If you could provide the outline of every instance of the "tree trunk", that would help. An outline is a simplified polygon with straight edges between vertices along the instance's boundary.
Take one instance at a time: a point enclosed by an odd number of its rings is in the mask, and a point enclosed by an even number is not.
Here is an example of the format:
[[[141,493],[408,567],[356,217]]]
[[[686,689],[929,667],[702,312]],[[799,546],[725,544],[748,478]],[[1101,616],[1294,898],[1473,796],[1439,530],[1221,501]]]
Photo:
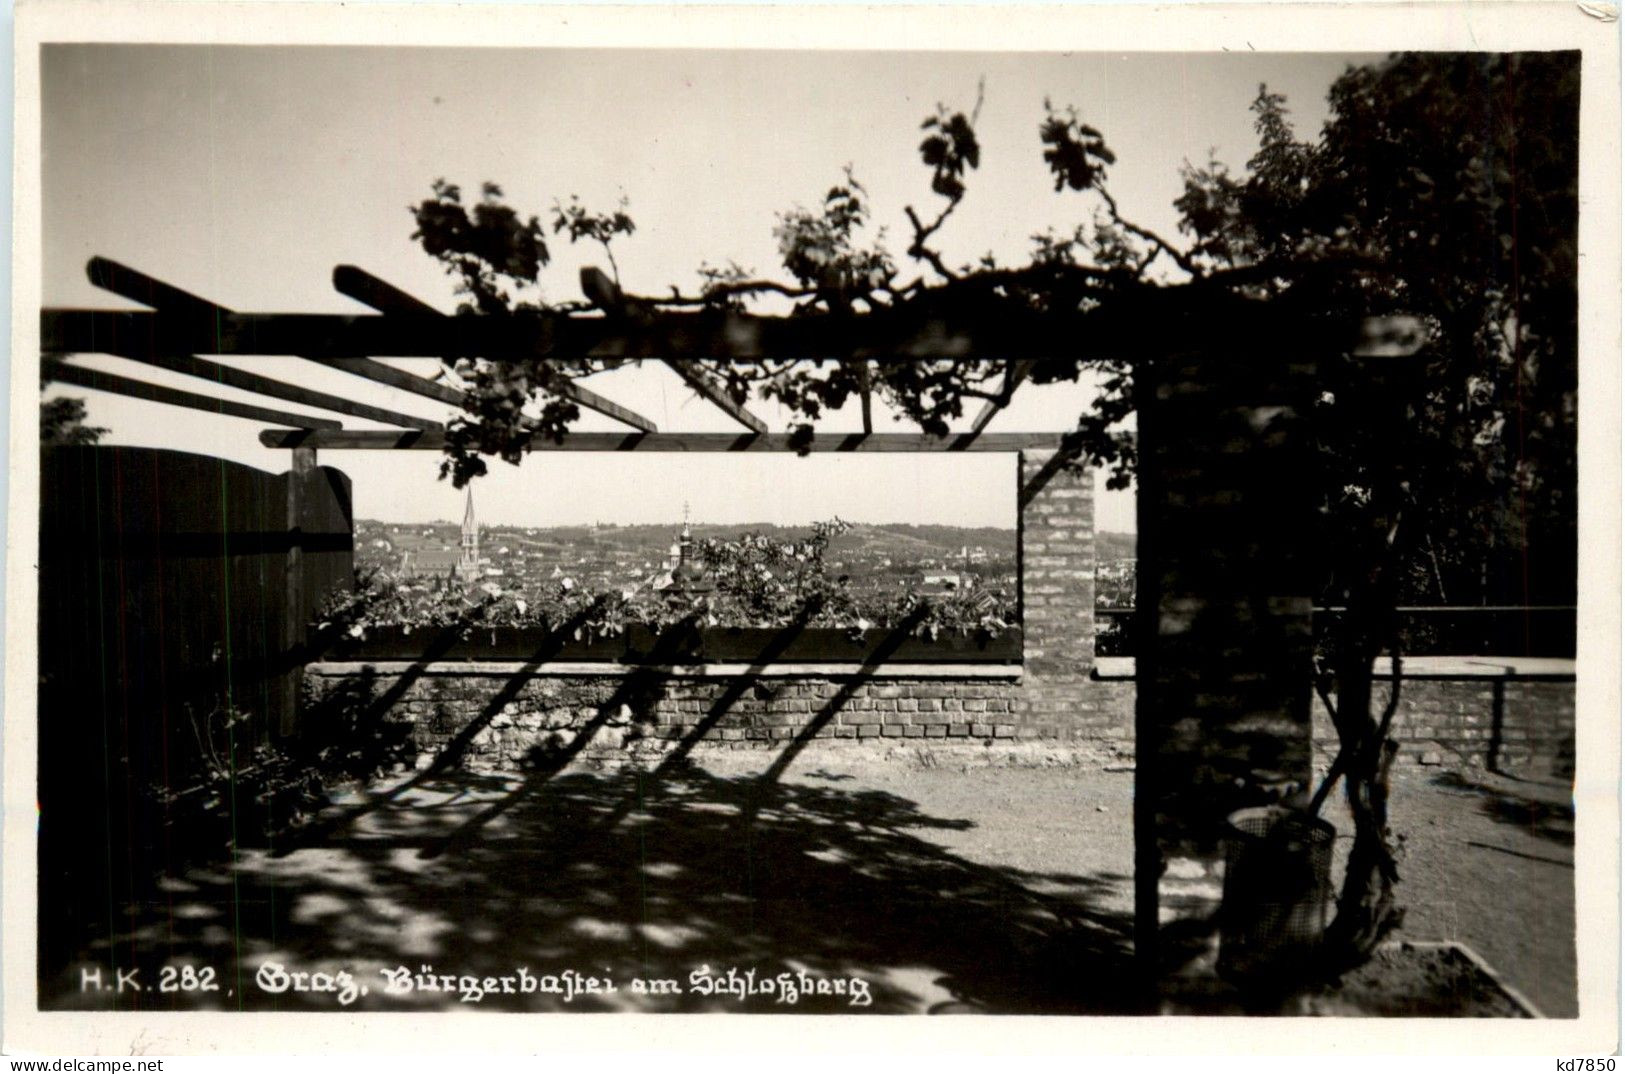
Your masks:
[[[1368,575],[1364,592],[1352,594],[1337,636],[1333,663],[1338,699],[1333,715],[1344,757],[1345,796],[1355,827],[1355,835],[1334,918],[1327,932],[1323,949],[1325,970],[1333,976],[1367,961],[1378,943],[1398,925],[1402,915],[1393,898],[1398,875],[1387,813],[1390,765],[1398,747],[1388,736],[1400,689],[1399,656],[1394,646],[1395,673],[1388,701],[1380,716],[1373,713],[1373,664],[1383,648],[1382,639],[1391,638],[1395,603],[1386,579],[1390,572],[1382,567]]]

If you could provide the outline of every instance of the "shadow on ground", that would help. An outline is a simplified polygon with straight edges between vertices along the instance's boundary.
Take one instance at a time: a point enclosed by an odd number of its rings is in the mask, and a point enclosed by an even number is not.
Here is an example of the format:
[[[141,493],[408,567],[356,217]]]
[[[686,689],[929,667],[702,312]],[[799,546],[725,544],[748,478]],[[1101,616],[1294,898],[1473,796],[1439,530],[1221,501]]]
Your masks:
[[[1127,877],[1036,872],[974,863],[931,842],[931,829],[968,829],[971,821],[928,816],[907,799],[881,791],[718,774],[681,762],[655,778],[646,772],[537,774],[518,780],[450,772],[378,798],[374,807],[290,853],[243,852],[236,868],[202,868],[165,880],[117,933],[87,945],[80,960],[42,983],[43,1006],[131,1008],[641,1010],[663,1011],[1133,1013],[1128,917],[1100,908]],[[786,973],[800,991],[810,982],[863,979],[870,1003],[854,1006],[854,995],[800,995],[792,1007],[778,982],[770,995],[703,995],[691,985],[700,967],[761,981]],[[497,978],[496,990],[474,1005],[447,991],[386,995],[380,968]],[[520,967],[539,978],[569,970],[615,981],[615,994],[575,996],[504,994],[500,980]],[[336,992],[266,991],[255,975],[266,964],[331,975],[347,972],[370,992],[342,1005]],[[217,968],[219,992],[155,992],[162,965]],[[82,989],[83,971],[100,969],[108,986],[130,966],[138,968],[144,992]],[[634,995],[633,978],[676,980],[680,994]]]
[[[1440,775],[1433,781],[1436,785],[1451,790],[1477,793],[1482,799],[1481,810],[1487,816],[1565,846],[1574,846],[1574,810],[1571,791],[1567,784],[1548,780],[1525,780],[1503,775],[1484,774],[1468,774],[1452,771]]]

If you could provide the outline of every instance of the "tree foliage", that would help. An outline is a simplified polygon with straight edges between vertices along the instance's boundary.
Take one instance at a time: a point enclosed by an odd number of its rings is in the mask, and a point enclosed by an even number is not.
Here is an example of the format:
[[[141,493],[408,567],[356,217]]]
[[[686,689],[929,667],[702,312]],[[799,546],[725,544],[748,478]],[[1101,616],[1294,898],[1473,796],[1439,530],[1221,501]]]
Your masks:
[[[534,283],[550,259],[541,224],[534,215],[526,219],[502,202],[503,192],[494,182],[483,183],[479,200],[470,208],[463,204],[461,187],[438,179],[432,185],[432,196],[411,208],[417,225],[412,237],[458,281],[457,292],[470,297],[458,313],[506,313],[518,309],[537,309],[541,306],[512,298],[506,288]]]
[[[411,237],[457,281],[456,292],[469,297],[458,305],[458,315],[534,316],[559,308],[544,301],[539,291],[525,298],[519,289],[537,286],[541,270],[552,260],[541,221],[535,216],[524,217],[502,201],[502,189],[493,182],[482,183],[480,199],[470,208],[464,204],[461,187],[439,178],[432,183],[431,196],[409,209],[417,225]],[[499,363],[461,359],[447,365],[447,374],[465,390],[465,412],[447,427],[447,453],[441,471],[459,486],[487,471],[482,456],[495,455],[517,464],[532,438],[560,440],[580,415],[580,408],[559,391],[565,381],[613,367],[615,362],[580,359]],[[592,239],[608,247],[615,236],[631,234],[635,226],[623,209],[609,215],[593,214],[575,198],[554,207],[554,234],[567,232],[572,242]]]
[[[1411,559],[1405,595],[1453,601],[1526,599],[1560,592],[1572,573],[1562,562],[1525,592],[1513,569],[1533,539],[1545,538],[1542,562],[1558,561],[1574,515],[1576,145],[1578,66],[1572,54],[1405,55],[1348,71],[1331,87],[1331,119],[1315,141],[1297,135],[1284,98],[1262,86],[1253,106],[1259,146],[1239,175],[1217,161],[1187,168],[1178,201],[1183,247],[1122,217],[1107,181],[1116,154],[1076,108],[1046,104],[1037,129],[1039,150],[1058,192],[1092,199],[1089,222],[1036,234],[1030,264],[1007,270],[989,260],[953,269],[934,241],[969,195],[981,160],[976,107],[965,113],[941,106],[924,120],[918,151],[939,202],[933,214],[903,207],[911,229],[904,256],[923,273],[905,283],[862,184],[849,170],[816,208],[786,209],[773,225],[788,282],[758,279],[737,264],[701,265],[699,294],[637,300],[642,306],[741,308],[767,294],[790,298],[795,313],[838,312],[988,296],[1049,309],[1096,305],[1126,291],[1154,287],[1146,271],[1161,256],[1188,275],[1334,312],[1423,312],[1436,326],[1427,368],[1413,385],[1412,494],[1425,548]],[[755,395],[782,403],[794,416],[790,432],[804,440],[820,416],[869,395],[925,431],[941,434],[970,407],[1002,397],[1002,364],[977,360],[908,364],[832,359],[820,362],[703,362],[700,370],[742,404]],[[500,188],[487,182],[471,208],[457,186],[440,179],[413,212],[416,240],[457,279],[465,312],[523,315],[583,308],[528,294],[551,259],[541,222],[505,206]],[[549,389],[617,363],[562,358],[544,363],[459,362],[451,371],[469,390],[469,410],[449,436],[446,472],[459,484],[483,471],[484,454],[517,461],[532,437],[562,438],[580,411]],[[1094,377],[1104,389],[1074,429],[1077,440],[1125,486],[1136,461],[1123,422],[1133,409],[1128,362],[1042,362],[1035,383]],[[626,200],[610,213],[595,212],[573,197],[553,204],[553,233],[602,245],[614,266],[614,242],[636,231]],[[1327,480],[1327,514],[1337,517],[1345,489],[1356,507],[1376,479],[1370,441],[1347,445],[1345,471]],[[1354,393],[1345,429],[1358,441],[1359,409],[1372,400]],[[1323,403],[1327,427],[1337,426],[1335,391]]]
[[[82,398],[58,397],[40,401],[40,443],[42,449],[64,446],[88,445],[97,443],[109,429],[86,424],[86,407]],[[48,381],[44,374],[51,363],[61,361],[60,357],[46,355],[42,360],[42,388]]]
[[[1315,424],[1320,447],[1325,603],[1346,605],[1319,684],[1342,740],[1345,789],[1357,832],[1327,949],[1333,961],[1356,962],[1398,922],[1396,841],[1387,825],[1389,734],[1399,681],[1379,714],[1373,711],[1371,663],[1384,649],[1398,656],[1394,607],[1403,601],[1569,603],[1575,599],[1578,63],[1574,53],[1409,55],[1348,71],[1330,90],[1331,118],[1316,142],[1299,140],[1282,97],[1261,86],[1253,105],[1259,148],[1240,178],[1215,163],[1188,171],[1178,206],[1194,263],[1210,272],[1241,271],[1258,291],[1298,307],[1357,314],[1415,311],[1431,321],[1431,339],[1417,369],[1385,374],[1352,364],[1328,370]],[[1345,272],[1290,277],[1285,268],[1340,264]]]
[[[572,243],[591,240],[601,245],[610,263],[617,285],[619,281],[618,265],[614,257],[612,244],[617,236],[631,236],[635,231],[635,224],[627,212],[628,203],[624,195],[615,211],[608,213],[594,213],[587,209],[576,196],[572,196],[567,204],[554,203],[553,229],[555,234],[567,233]]]
[[[60,397],[41,402],[41,448],[95,444],[109,430],[103,427],[93,426],[85,424],[86,409],[83,399]]]
[[[982,150],[975,130],[981,102],[967,113],[942,107],[924,120],[918,151],[937,201],[934,212],[906,206],[906,263],[890,256],[862,186],[849,172],[816,209],[781,213],[775,231],[788,282],[756,278],[733,263],[702,266],[700,294],[625,300],[622,308],[743,310],[764,294],[789,299],[797,316],[985,302],[1041,311],[1090,309],[1166,287],[1149,272],[1159,257],[1197,285],[1270,300],[1282,311],[1345,318],[1403,312],[1426,318],[1431,338],[1422,357],[1397,373],[1350,361],[1325,366],[1317,415],[1325,601],[1349,607],[1320,679],[1343,740],[1345,790],[1358,830],[1329,950],[1353,961],[1394,925],[1397,868],[1386,817],[1389,706],[1372,712],[1371,659],[1394,646],[1394,606],[1401,601],[1571,603],[1575,594],[1579,54],[1407,54],[1347,70],[1329,90],[1330,120],[1313,140],[1295,131],[1285,98],[1262,85],[1252,105],[1258,148],[1239,173],[1217,160],[1184,168],[1177,243],[1123,216],[1107,181],[1116,154],[1076,108],[1045,104],[1037,145],[1059,196],[1083,207],[1087,222],[1036,232],[1028,265],[952,264],[936,243],[972,192]],[[1003,398],[1004,364],[971,359],[898,363],[838,358],[791,362],[698,362],[698,368],[742,404],[754,394],[784,404],[802,444],[823,412],[874,397],[926,432],[941,434],[972,405]],[[497,286],[502,278],[532,280],[547,258],[535,226],[499,204],[490,186],[470,219],[442,182],[417,212],[419,241],[457,274],[480,312],[526,312]],[[469,414],[448,439],[447,470],[459,484],[483,468],[477,452],[517,458],[531,435],[562,436],[574,413],[546,393],[550,376],[594,372],[592,363],[562,360],[553,367],[468,363]],[[1135,408],[1133,356],[1039,362],[1034,383],[1093,378],[1101,387],[1070,435],[1123,488],[1137,463],[1133,434],[1123,427]],[[589,235],[607,247],[620,230]],[[521,414],[540,395],[540,415]]]
[[[1210,271],[1253,266],[1338,264],[1373,266],[1300,285],[1296,299],[1326,309],[1379,313],[1402,309],[1427,315],[1435,328],[1423,370],[1401,387],[1405,419],[1373,436],[1378,401],[1352,384],[1346,408],[1335,391],[1322,407],[1322,428],[1340,431],[1344,441],[1328,452],[1327,512],[1341,524],[1348,509],[1363,511],[1397,455],[1403,456],[1414,546],[1409,549],[1400,598],[1443,603],[1567,603],[1573,600],[1577,358],[1578,64],[1573,53],[1508,55],[1408,55],[1348,71],[1331,89],[1332,116],[1318,141],[1301,141],[1292,128],[1284,99],[1262,87],[1253,105],[1260,145],[1241,178],[1217,164],[1187,171],[1178,209],[1197,264]]]

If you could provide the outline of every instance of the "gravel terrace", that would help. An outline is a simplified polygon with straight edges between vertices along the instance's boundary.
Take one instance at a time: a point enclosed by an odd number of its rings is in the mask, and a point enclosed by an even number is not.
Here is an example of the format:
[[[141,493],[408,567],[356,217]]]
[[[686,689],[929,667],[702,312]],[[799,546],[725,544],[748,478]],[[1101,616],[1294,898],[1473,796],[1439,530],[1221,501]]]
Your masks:
[[[702,750],[663,771],[576,771],[516,778],[474,774],[390,779],[340,797],[325,826],[289,849],[243,851],[237,870],[199,867],[170,880],[113,940],[87,944],[83,961],[45,983],[46,1006],[295,1009],[731,1010],[847,1013],[964,1010],[1102,1014],[1123,1012],[1132,911],[1132,772],[1093,765],[963,766],[946,760],[812,747],[764,783],[774,753]],[[1396,774],[1391,820],[1406,837],[1400,896],[1408,912],[1398,939],[1466,941],[1549,1016],[1576,1015],[1573,825],[1568,787],[1424,767]],[[143,981],[156,980],[164,963],[217,966],[220,991],[116,996],[77,989],[81,966],[140,965]],[[303,991],[264,965],[333,975],[331,992]],[[423,973],[498,978],[494,987],[425,989]],[[526,995],[520,966],[544,983]]]

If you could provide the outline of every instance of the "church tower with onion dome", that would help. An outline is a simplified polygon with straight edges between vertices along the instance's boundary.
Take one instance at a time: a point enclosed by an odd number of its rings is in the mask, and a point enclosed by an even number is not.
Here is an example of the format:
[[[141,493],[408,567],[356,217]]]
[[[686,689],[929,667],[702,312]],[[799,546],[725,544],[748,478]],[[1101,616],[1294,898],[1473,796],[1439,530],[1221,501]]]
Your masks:
[[[688,515],[688,507],[685,502],[684,519],[677,546],[677,559],[670,572],[671,584],[664,589],[665,595],[674,602],[684,602],[715,591],[715,584],[707,577],[703,568],[692,558],[693,544]]]

